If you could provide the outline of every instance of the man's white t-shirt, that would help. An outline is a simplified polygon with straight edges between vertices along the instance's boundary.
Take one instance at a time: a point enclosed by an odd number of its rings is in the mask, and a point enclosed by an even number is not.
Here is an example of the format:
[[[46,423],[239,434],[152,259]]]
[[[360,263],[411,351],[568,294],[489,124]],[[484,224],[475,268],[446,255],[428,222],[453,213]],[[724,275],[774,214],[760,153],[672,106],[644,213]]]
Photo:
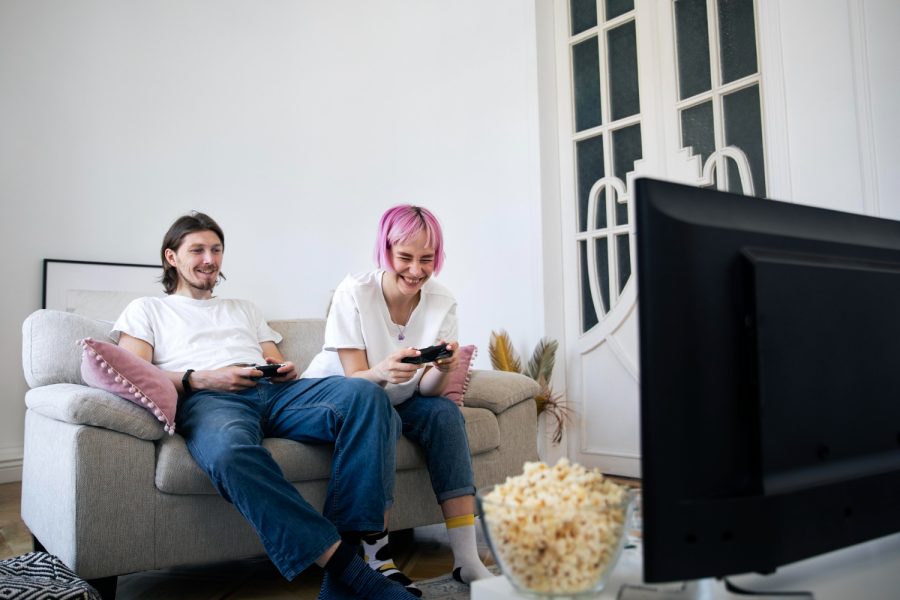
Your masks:
[[[337,349],[365,349],[368,364],[371,368],[399,349],[413,347],[420,348],[433,345],[442,340],[457,341],[458,329],[455,299],[446,287],[431,278],[422,287],[419,302],[403,328],[392,321],[382,289],[383,269],[370,272],[347,276],[336,289],[326,323],[324,346],[303,374],[302,378],[313,378],[344,374]],[[394,406],[413,397],[424,369],[419,369],[411,380],[402,384],[386,384],[385,390]]]
[[[145,297],[134,300],[125,309],[113,326],[112,335],[116,340],[120,332],[145,341],[153,347],[153,363],[165,371],[210,370],[236,364],[265,364],[260,345],[264,341],[280,342],[283,337],[269,327],[258,308],[251,302],[244,300],[214,298],[201,300],[179,295],[169,295],[164,297]]]

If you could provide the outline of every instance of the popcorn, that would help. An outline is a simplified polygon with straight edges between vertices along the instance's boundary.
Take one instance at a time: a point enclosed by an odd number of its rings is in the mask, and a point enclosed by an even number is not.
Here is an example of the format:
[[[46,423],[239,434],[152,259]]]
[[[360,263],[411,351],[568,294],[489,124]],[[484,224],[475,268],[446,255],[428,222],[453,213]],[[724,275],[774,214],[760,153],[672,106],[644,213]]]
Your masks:
[[[483,497],[482,508],[490,533],[491,541],[505,572],[522,586],[531,591],[573,593],[589,590],[595,586],[616,552],[623,533],[626,513],[627,489],[606,479],[597,471],[591,471],[562,457],[553,468],[538,462],[525,463],[522,475],[508,478]]]

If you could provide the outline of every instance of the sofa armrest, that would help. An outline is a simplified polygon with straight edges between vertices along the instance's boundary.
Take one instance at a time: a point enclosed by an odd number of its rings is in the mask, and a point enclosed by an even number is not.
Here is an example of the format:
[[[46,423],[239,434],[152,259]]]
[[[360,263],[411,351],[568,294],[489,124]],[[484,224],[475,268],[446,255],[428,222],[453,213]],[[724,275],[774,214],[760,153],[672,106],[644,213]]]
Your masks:
[[[61,383],[42,386],[29,390],[24,397],[28,408],[48,418],[71,424],[95,426],[127,434],[143,440],[153,441],[161,438],[164,433],[161,423],[145,410],[108,392],[82,385],[69,383]]]
[[[540,389],[537,383],[529,377],[516,373],[493,370],[481,370],[473,369],[470,374],[470,381],[464,397],[465,406],[477,408],[486,408],[494,413],[499,414],[511,407],[521,402],[533,399]]]

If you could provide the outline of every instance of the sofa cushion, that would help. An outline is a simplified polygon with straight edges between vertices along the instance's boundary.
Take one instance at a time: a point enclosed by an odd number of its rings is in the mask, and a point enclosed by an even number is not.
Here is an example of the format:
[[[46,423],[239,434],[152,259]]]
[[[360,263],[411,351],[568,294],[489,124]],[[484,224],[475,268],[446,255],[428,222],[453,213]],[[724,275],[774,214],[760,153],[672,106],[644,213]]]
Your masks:
[[[72,424],[99,427],[130,435],[143,440],[157,440],[165,434],[154,416],[132,403],[124,402],[112,393],[78,384],[68,383],[60,383],[40,387],[26,391],[25,401],[28,409],[53,420]]]
[[[157,445],[157,468],[155,476],[155,484],[160,491],[172,494],[216,494],[208,478],[190,456],[184,440],[180,435],[164,437]],[[330,444],[315,445],[268,437],[262,444],[272,455],[289,481],[296,482],[315,480],[325,480],[330,478],[332,448]],[[499,447],[500,434],[496,416],[489,410],[464,407],[462,411],[465,418],[471,454],[475,456]],[[397,452],[397,471],[425,468],[426,464],[422,449],[402,436],[398,443]]]
[[[164,430],[172,436],[175,431],[175,417],[178,398],[178,394],[173,383],[161,369],[132,353],[113,344],[85,337],[80,343],[84,347],[81,369],[82,377],[89,386],[105,390],[148,411],[164,425]]]

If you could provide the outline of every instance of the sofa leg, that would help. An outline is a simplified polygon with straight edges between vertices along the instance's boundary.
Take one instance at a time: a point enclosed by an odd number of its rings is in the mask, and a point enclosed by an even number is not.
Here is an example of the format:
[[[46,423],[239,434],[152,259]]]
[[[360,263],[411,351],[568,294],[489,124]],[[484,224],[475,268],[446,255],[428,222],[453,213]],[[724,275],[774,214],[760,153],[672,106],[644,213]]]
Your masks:
[[[100,579],[87,580],[87,583],[99,592],[103,600],[115,600],[117,584],[117,576],[108,576],[110,577],[98,578]]]

